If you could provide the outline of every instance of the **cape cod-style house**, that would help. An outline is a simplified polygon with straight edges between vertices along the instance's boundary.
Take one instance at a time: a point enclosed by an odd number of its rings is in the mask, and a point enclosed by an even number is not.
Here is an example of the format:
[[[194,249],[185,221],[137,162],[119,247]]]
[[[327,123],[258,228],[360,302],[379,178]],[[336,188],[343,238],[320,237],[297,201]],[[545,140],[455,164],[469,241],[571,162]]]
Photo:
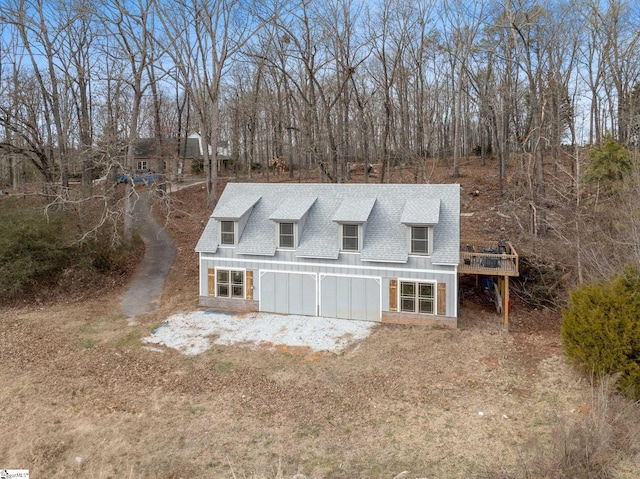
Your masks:
[[[457,270],[460,254],[459,226],[460,210],[460,185],[431,184],[427,185],[397,184],[293,184],[229,183],[225,189],[196,247],[199,257],[199,293],[201,305],[217,309],[258,311],[363,320],[405,323],[431,323],[455,328],[458,314]]]

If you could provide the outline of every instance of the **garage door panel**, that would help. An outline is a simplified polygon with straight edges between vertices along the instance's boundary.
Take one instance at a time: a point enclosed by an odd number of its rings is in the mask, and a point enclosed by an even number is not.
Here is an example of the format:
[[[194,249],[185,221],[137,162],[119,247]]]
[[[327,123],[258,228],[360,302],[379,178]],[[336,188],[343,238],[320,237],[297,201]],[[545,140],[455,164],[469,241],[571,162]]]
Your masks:
[[[262,273],[259,278],[260,309],[266,311],[275,312],[275,281],[272,273]]]
[[[368,318],[366,318],[370,320],[381,321],[381,280],[374,280],[374,282],[368,282],[366,290],[366,299]]]
[[[309,315],[313,316],[317,315],[317,293],[316,295],[317,284],[315,276],[306,274],[302,276],[302,281],[303,287],[300,294],[301,302],[300,308],[303,315]]]
[[[352,287],[354,291],[351,298],[351,318],[354,319],[363,320],[367,319],[368,306],[367,299],[367,281],[362,278],[352,278]]]
[[[338,318],[351,319],[351,297],[352,293],[351,282],[351,278],[345,277],[337,277],[337,284],[335,298],[336,296],[336,317]]]
[[[337,290],[337,277],[333,276],[326,276],[321,279],[321,295],[320,304],[321,302],[320,314],[325,317],[331,317],[333,318],[337,317],[336,301],[331,298],[335,298]]]
[[[316,315],[316,280],[314,275],[284,272],[262,272],[260,275],[260,311],[271,312],[282,314]]]
[[[292,275],[287,275],[288,283],[287,287],[288,287],[287,291],[289,310],[289,314],[302,314],[302,304],[303,300],[302,296],[303,288],[303,278],[299,275]]]
[[[289,280],[288,275],[274,273],[275,283],[275,307],[274,312],[282,314],[286,314],[289,313],[288,296],[289,298]]]

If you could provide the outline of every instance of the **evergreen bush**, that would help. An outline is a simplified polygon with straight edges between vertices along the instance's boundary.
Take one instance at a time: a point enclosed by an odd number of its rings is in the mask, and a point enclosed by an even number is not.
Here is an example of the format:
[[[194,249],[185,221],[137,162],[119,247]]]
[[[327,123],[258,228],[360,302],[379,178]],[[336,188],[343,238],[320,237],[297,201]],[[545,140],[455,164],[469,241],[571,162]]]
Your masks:
[[[561,331],[564,348],[567,355],[586,371],[595,373],[598,378],[604,375],[617,375],[619,390],[635,400],[640,399],[640,268],[634,266],[626,268],[622,274],[614,277],[610,281],[581,286],[570,295],[569,305],[564,311]]]

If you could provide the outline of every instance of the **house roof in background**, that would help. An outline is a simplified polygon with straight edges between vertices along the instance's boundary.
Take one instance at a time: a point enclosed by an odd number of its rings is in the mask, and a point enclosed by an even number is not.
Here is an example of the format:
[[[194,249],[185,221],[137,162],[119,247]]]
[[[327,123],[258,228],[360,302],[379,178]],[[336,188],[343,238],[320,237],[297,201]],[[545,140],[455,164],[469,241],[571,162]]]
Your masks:
[[[197,158],[201,157],[200,142],[198,138],[181,138],[180,143],[180,148],[179,153],[181,158],[191,158],[189,159]]]
[[[408,229],[402,219],[438,220],[434,227],[434,235],[432,261],[437,264],[457,264],[459,256],[460,185],[430,184],[426,185],[402,184],[311,184],[229,183],[225,189],[206,229],[196,247],[198,252],[213,252],[211,246],[215,243],[217,248],[217,218],[224,216],[229,218],[229,210],[237,214],[242,207],[228,205],[247,204],[246,198],[260,198],[253,206],[242,235],[235,249],[235,254],[250,255],[274,255],[277,247],[272,217],[297,208],[294,204],[302,198],[317,198],[308,209],[306,222],[300,234],[298,246],[295,253],[297,257],[337,259],[340,253],[339,236],[339,225],[334,218],[342,218],[349,214],[357,215],[361,220],[369,207],[361,256],[361,261],[406,263],[409,253]],[[418,215],[418,206],[425,211]]]
[[[154,156],[160,156],[161,146],[156,138],[142,138],[135,140],[133,147],[134,153],[134,158],[148,158]]]
[[[180,139],[180,144],[179,153],[180,157],[192,159],[201,158],[203,155],[203,150],[201,147],[201,137],[197,134],[193,134],[188,137]],[[217,156],[227,158],[228,156],[229,140],[220,140],[218,143],[218,147]],[[210,148],[210,153],[213,153]],[[224,150],[226,151],[219,151]]]

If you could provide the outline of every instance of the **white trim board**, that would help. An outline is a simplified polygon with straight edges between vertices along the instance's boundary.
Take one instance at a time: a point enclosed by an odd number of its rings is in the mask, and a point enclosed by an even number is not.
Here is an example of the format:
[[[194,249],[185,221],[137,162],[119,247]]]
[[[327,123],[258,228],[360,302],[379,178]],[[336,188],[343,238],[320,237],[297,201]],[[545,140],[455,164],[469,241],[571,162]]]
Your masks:
[[[207,255],[206,253],[201,253],[201,260],[210,260],[218,262],[253,263],[258,263],[258,269],[262,269],[263,266],[270,265],[305,266],[327,268],[365,270],[377,270],[394,272],[396,275],[404,272],[455,275],[457,274],[457,268],[453,270],[437,270],[417,268],[397,268],[377,266],[365,266],[338,264],[312,263],[307,263],[284,261],[248,259],[230,258],[225,258]]]

